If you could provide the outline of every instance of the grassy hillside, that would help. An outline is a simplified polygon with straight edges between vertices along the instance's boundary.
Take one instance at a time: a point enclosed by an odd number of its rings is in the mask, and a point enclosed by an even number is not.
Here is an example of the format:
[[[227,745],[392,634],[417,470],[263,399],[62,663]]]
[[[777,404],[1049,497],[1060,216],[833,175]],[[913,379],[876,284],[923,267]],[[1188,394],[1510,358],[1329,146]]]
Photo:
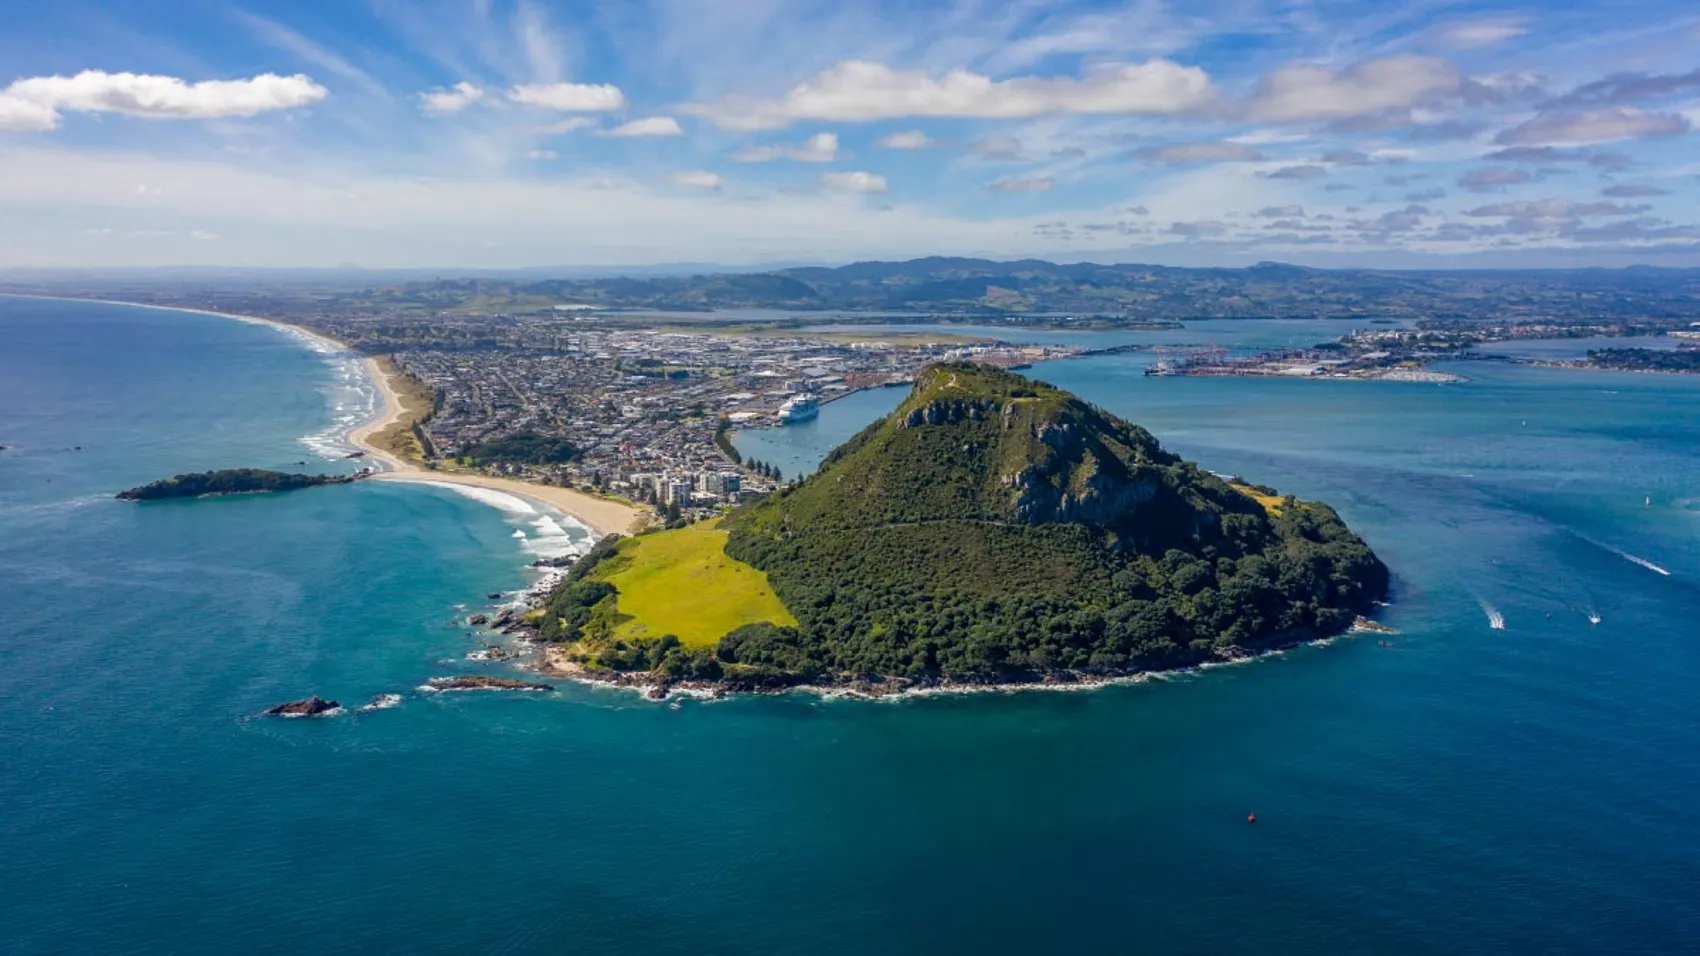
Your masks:
[[[606,582],[617,588],[617,609],[623,619],[614,630],[615,639],[637,640],[674,634],[686,648],[711,647],[724,635],[741,626],[761,622],[793,627],[797,622],[770,587],[765,574],[726,555],[724,547],[728,534],[711,521],[676,530],[659,532],[623,541],[616,556],[602,563],[591,579]]]
[[[725,635],[752,627],[793,628],[798,623],[773,591],[765,574],[725,554],[726,533],[712,521],[625,539],[614,535],[599,542],[548,597],[538,622],[544,639],[568,645],[572,658],[587,665],[621,671],[655,671],[677,677],[716,678],[723,670],[714,653]]]

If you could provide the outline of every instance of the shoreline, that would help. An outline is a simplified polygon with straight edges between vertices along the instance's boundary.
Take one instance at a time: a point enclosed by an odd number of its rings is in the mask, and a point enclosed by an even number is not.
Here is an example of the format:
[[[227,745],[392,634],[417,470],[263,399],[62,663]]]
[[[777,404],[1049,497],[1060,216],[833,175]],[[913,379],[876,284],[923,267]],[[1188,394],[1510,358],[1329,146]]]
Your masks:
[[[978,683],[952,681],[858,680],[827,683],[808,683],[747,687],[720,680],[656,680],[650,672],[617,672],[597,670],[565,658],[565,648],[522,637],[518,642],[536,651],[535,661],[514,665],[545,678],[565,680],[587,688],[634,692],[647,701],[665,702],[677,697],[718,700],[736,697],[811,696],[826,700],[851,700],[869,702],[914,700],[926,697],[1041,692],[1089,692],[1108,687],[1171,680],[1219,668],[1251,664],[1284,655],[1300,648],[1324,648],[1341,640],[1372,635],[1384,637],[1400,633],[1394,629],[1363,615],[1352,625],[1339,633],[1306,637],[1259,650],[1236,648],[1216,658],[1181,667],[1106,673],[1063,671],[1040,675],[1036,679]]]
[[[136,308],[196,314],[267,326],[288,335],[298,336],[322,348],[344,352],[360,359],[383,404],[375,417],[354,427],[344,437],[347,442],[365,453],[367,458],[384,467],[370,478],[401,482],[476,487],[505,492],[559,511],[601,536],[613,533],[627,534],[637,528],[644,517],[640,510],[570,489],[507,478],[424,469],[372,444],[370,438],[407,414],[389,374],[380,366],[376,357],[360,352],[344,342],[303,326],[275,319],[203,309],[89,297],[61,296],[20,293],[0,293],[4,297],[118,305]]]
[[[403,483],[473,487],[504,492],[560,511],[600,536],[631,533],[643,519],[642,511],[568,488],[487,475],[427,469],[376,446],[371,440],[373,436],[399,421],[408,411],[403,405],[390,373],[374,357],[366,356],[363,364],[382,400],[382,408],[377,416],[349,431],[346,439],[386,469],[372,474],[372,479]]]
[[[263,317],[223,312],[214,310],[99,298],[0,292],[0,297],[118,305],[149,310],[177,312],[223,318],[251,324],[265,325],[284,333],[303,337],[322,347],[344,351],[357,355],[362,354],[346,343],[320,332],[298,324]]]

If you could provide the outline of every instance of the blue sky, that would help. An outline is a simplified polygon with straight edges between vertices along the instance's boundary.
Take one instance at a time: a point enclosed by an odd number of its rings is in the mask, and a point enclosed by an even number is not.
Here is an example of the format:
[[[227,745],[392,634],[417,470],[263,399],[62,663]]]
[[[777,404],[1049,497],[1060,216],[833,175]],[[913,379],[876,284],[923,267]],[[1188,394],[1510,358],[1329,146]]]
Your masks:
[[[813,0],[321,0],[236,4],[207,0],[59,0],[13,7],[0,43],[0,267],[219,265],[473,268],[708,263],[826,262],[946,254],[1234,265],[1269,259],[1325,265],[1700,265],[1700,7],[1671,0],[1548,4],[1305,0],[817,2]]]

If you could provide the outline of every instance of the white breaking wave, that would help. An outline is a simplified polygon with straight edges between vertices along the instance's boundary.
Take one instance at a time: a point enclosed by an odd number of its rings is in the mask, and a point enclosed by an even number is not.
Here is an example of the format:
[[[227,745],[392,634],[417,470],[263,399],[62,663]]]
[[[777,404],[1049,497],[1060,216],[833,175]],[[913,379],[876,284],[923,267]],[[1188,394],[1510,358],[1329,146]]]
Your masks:
[[[538,513],[535,507],[520,497],[500,491],[488,488],[447,482],[422,481],[421,483],[447,489],[463,496],[498,509],[509,515],[534,515]]]
[[[556,558],[579,554],[590,542],[591,536],[587,529],[567,529],[554,515],[542,514],[530,523],[531,533],[525,536],[524,549],[542,558]]]
[[[546,506],[536,505],[518,496],[490,488],[427,480],[416,482],[444,488],[502,511],[509,523],[516,526],[511,535],[525,552],[535,558],[551,559],[581,554],[594,543],[596,536],[592,530],[574,518]]]

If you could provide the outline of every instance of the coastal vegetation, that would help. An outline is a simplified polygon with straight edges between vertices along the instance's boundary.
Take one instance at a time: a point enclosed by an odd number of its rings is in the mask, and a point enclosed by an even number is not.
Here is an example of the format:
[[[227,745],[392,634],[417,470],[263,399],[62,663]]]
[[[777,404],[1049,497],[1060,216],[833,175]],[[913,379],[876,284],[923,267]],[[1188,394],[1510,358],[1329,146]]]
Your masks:
[[[743,456],[734,445],[730,435],[731,423],[729,418],[722,417],[717,421],[714,436],[714,441],[717,447],[735,464],[743,464]],[[4,446],[0,446],[1,451]]]
[[[424,426],[440,407],[441,397],[436,391],[407,373],[389,357],[380,357],[373,360],[379,367],[381,376],[391,384],[400,407],[400,413],[396,419],[369,439],[373,446],[408,461],[422,462],[436,455]]]
[[[509,463],[540,465],[563,463],[577,458],[580,452],[572,443],[558,436],[542,435],[531,432],[519,432],[483,442],[466,450],[465,456],[478,465]]]
[[[1616,370],[1672,372],[1700,372],[1700,348],[1664,349],[1629,348],[1592,349],[1588,353],[1588,363],[1594,367]]]
[[[362,475],[309,475],[245,468],[220,470],[179,475],[120,492],[116,497],[128,501],[144,501],[224,495],[290,491],[323,485],[352,483]]]
[[[653,670],[663,678],[714,677],[734,686],[768,687],[804,681],[1011,682],[1068,674],[1114,674],[1186,666],[1341,631],[1387,593],[1388,570],[1330,508],[1241,482],[1239,488],[1163,450],[1152,435],[1050,386],[984,366],[956,362],[927,369],[901,407],[833,452],[813,477],[718,522],[624,541],[551,595],[546,636],[569,645],[571,659],[612,670]]]

